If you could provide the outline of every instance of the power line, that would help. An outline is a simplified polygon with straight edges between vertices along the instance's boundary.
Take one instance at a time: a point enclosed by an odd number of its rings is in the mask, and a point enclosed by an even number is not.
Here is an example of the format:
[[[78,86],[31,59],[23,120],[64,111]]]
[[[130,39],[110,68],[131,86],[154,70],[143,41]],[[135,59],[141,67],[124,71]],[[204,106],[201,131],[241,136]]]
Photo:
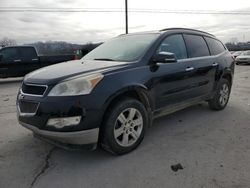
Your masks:
[[[116,13],[125,12],[123,11],[104,10],[0,10],[0,12],[39,12],[37,13],[41,12],[62,13],[67,13],[65,12],[74,13],[96,13],[100,12],[98,13],[109,12],[114,13],[118,12]]]
[[[48,8],[42,7],[44,8],[26,7],[0,7],[0,12],[44,12],[49,13],[47,12],[56,13],[106,13],[119,13],[124,12],[124,10],[120,8],[106,8],[108,9],[100,8]],[[128,12],[133,13],[144,13],[165,14],[198,14],[219,15],[250,15],[250,11],[222,11],[216,10],[218,11],[208,10],[175,10],[155,9],[129,9]]]

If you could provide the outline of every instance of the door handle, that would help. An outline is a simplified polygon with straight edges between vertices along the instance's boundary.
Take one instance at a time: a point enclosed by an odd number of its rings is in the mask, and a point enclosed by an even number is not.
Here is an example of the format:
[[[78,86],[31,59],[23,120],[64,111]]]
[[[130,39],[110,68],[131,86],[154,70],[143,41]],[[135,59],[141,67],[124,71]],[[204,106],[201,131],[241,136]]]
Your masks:
[[[21,62],[21,60],[19,58],[18,60],[14,60],[14,62]]]
[[[214,67],[218,65],[219,64],[214,62],[212,65]]]
[[[194,70],[194,67],[188,67],[184,70],[186,71],[190,71]]]
[[[33,61],[37,61],[39,59],[35,58],[33,59],[31,60]]]

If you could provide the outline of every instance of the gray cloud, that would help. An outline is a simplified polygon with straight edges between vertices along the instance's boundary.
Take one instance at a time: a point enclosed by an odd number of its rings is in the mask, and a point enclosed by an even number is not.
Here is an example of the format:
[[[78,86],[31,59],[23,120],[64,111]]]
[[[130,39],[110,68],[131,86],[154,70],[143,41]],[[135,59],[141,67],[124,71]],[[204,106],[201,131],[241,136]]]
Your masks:
[[[124,13],[60,13],[56,12],[50,13],[32,12],[6,13],[0,12],[1,17],[0,22],[1,27],[0,32],[0,38],[5,37],[16,39],[18,43],[29,43],[37,41],[56,40],[78,43],[83,43],[91,41],[97,42],[102,41],[115,36],[124,32]],[[147,30],[161,29],[170,26],[177,27],[190,27],[206,31],[216,35],[225,42],[230,40],[232,38],[238,37],[239,40],[250,40],[250,26],[248,22],[250,15],[216,15],[204,16],[166,14],[132,14],[129,15],[129,30],[133,32]],[[16,0],[0,0],[0,7],[16,7],[20,6],[25,7],[51,8],[56,7],[62,8],[69,7],[75,8],[80,7],[89,7],[86,1],[80,0],[70,1],[72,0],[44,0],[40,1],[30,0],[24,0],[20,1]],[[242,11],[250,11],[250,8],[245,7]],[[176,23],[173,19],[177,19]],[[111,9],[112,8],[111,4],[109,4]],[[171,24],[168,23],[172,20]]]
[[[225,42],[229,41],[233,38],[238,38],[240,42],[241,41],[246,40],[244,41],[249,41],[250,39],[250,26],[248,23],[249,18],[250,20],[250,15],[225,15],[227,16],[221,15],[217,15],[213,17],[215,18],[214,22],[209,24],[205,24],[201,26],[196,26],[195,28],[207,31],[215,35],[219,38]],[[247,9],[237,10],[240,11],[250,11],[250,8],[245,8]]]

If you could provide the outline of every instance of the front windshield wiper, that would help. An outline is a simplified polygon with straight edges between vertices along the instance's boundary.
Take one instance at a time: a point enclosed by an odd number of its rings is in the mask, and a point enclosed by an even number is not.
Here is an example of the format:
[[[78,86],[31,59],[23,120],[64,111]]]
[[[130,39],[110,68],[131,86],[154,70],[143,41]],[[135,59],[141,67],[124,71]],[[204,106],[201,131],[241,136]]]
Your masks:
[[[115,61],[115,60],[108,58],[96,58],[93,60],[97,60],[110,61]]]

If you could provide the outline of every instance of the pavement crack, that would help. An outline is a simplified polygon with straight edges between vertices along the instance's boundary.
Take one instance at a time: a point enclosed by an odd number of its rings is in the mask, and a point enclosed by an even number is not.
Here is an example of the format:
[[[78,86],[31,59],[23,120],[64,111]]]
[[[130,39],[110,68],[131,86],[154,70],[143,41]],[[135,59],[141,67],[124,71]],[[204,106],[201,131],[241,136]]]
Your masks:
[[[45,158],[44,164],[40,171],[37,174],[34,178],[30,186],[30,188],[32,188],[40,177],[42,175],[49,169],[50,165],[50,159],[52,155],[53,152],[55,151],[56,147],[52,147],[54,148],[51,148]]]

